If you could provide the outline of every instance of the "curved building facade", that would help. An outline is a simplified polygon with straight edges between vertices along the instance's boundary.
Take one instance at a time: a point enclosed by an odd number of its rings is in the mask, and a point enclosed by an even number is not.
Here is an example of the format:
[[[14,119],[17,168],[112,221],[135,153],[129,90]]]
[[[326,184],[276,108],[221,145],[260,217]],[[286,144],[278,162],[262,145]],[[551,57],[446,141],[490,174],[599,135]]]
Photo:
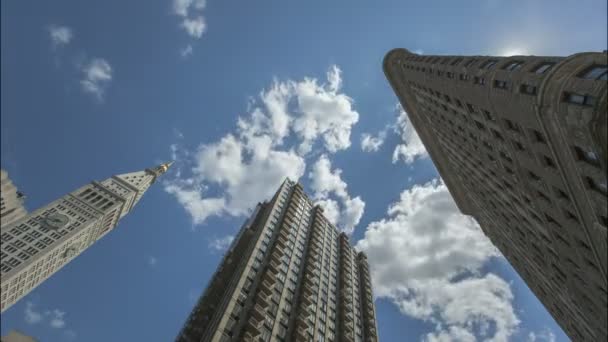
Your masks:
[[[476,218],[484,232],[500,250],[568,335],[575,341],[605,341],[607,337],[607,150],[607,53],[581,53],[566,57],[517,56],[505,57],[481,56],[439,56],[414,54],[405,49],[394,49],[386,55],[383,64],[385,74],[461,211]]]

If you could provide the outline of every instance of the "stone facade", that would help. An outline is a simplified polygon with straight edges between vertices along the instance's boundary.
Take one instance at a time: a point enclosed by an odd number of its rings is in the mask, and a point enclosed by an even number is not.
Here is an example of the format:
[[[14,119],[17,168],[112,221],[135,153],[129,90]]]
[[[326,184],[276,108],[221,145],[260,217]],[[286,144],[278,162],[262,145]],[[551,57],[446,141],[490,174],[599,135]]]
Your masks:
[[[605,341],[607,337],[607,198],[606,175],[607,53],[581,53],[566,57],[515,56],[509,57],[416,55],[402,48],[388,52],[383,64],[385,74],[461,211],[476,218],[484,232],[500,250],[568,335],[575,341]]]
[[[23,204],[25,197],[21,192],[19,192],[8,176],[8,173],[4,170],[0,169],[0,186],[1,184],[0,195],[1,202],[0,211],[0,227],[7,225],[28,214]]]
[[[114,229],[121,218],[131,211],[133,207],[152,183],[161,175],[166,172],[170,164],[163,164],[155,168],[114,176],[101,182],[92,182],[9,224],[1,226],[1,311],[3,312],[98,240]]]
[[[354,250],[349,243],[347,236],[336,229],[324,216],[321,208],[313,205],[312,201],[305,195],[300,184],[285,180],[271,201],[259,204],[250,219],[244,224],[188,318],[177,338],[179,342],[229,341],[378,341],[376,322],[368,263],[365,255]]]

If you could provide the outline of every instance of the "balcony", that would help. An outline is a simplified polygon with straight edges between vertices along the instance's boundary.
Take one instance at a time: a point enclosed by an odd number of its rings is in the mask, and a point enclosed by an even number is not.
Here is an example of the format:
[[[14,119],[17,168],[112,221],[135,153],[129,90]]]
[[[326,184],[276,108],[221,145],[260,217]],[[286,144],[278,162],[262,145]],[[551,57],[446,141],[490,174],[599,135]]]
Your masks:
[[[280,261],[275,260],[273,259],[272,258],[268,265],[268,270],[273,273],[275,274],[279,272],[280,265],[281,265]],[[280,260],[280,258],[278,259]]]
[[[275,249],[271,255],[270,260],[271,258],[271,261],[276,263],[280,265],[282,263],[281,259],[282,259],[283,254],[280,250],[276,249]]]
[[[259,327],[260,323],[252,319],[249,319],[246,324],[244,330],[245,336],[249,335],[249,336],[253,341],[253,339],[261,334]]]
[[[258,324],[264,321],[266,315],[265,312],[264,308],[260,305],[256,303],[252,309],[251,318],[253,319],[254,323],[258,323]]]
[[[307,329],[298,327],[296,330],[296,338],[295,340],[299,342],[300,341],[309,341],[308,332],[307,334]]]

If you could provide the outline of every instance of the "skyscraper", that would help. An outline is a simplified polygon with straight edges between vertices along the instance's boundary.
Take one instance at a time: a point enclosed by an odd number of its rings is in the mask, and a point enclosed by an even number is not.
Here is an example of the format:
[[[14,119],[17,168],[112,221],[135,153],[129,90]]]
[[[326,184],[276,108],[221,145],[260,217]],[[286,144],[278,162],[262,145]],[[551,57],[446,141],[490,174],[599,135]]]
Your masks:
[[[1,226],[1,308],[3,312],[91,245],[113,229],[121,218],[131,211],[151,184],[161,175],[166,172],[171,164],[167,163],[151,169],[114,176],[101,182],[94,181],[9,224]]]
[[[8,173],[4,170],[0,169],[0,186],[1,184],[0,195],[1,202],[0,211],[0,227],[7,225],[24,216],[28,213],[27,212],[23,204],[25,196],[20,192],[17,189],[8,176]]]
[[[365,254],[356,252],[350,245],[347,236],[336,229],[324,216],[322,208],[314,205],[304,193],[300,184],[286,180],[269,202],[260,203],[241,229],[187,320],[176,340],[189,342],[216,341],[378,341],[369,269]]]
[[[605,341],[607,334],[607,188],[606,182],[607,140],[607,53],[581,53],[566,57],[513,56],[509,57],[416,55],[404,49],[394,49],[387,54],[383,63],[384,72],[424,145],[461,211],[476,218],[484,232],[499,249],[569,336],[576,341]]]

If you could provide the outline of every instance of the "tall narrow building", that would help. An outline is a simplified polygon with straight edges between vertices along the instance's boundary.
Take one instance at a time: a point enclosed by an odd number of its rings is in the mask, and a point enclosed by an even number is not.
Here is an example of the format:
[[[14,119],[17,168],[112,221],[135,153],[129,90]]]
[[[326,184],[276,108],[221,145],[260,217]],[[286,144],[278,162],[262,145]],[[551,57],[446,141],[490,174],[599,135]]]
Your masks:
[[[171,164],[167,163],[151,169],[114,176],[101,182],[94,181],[7,225],[1,226],[1,308],[3,312],[95,242],[111,231],[122,217],[129,213],[152,183],[161,175],[166,172]]]
[[[0,195],[1,202],[0,209],[0,227],[5,226],[27,215],[27,213],[23,202],[25,197],[16,187],[8,176],[8,173],[4,170],[0,168],[0,186],[1,184]]]
[[[231,341],[378,341],[369,269],[365,254],[359,253],[352,248],[346,235],[340,232],[324,217],[322,208],[314,205],[304,192],[300,184],[286,180],[270,201],[259,204],[250,218],[241,229],[187,320],[177,338],[179,342]]]
[[[514,56],[510,57],[417,55],[402,48],[389,51],[383,62],[384,72],[440,174],[462,212],[476,218],[484,232],[499,249],[573,341],[607,341],[607,187],[606,178],[607,146],[607,53],[581,53],[566,57]]]

